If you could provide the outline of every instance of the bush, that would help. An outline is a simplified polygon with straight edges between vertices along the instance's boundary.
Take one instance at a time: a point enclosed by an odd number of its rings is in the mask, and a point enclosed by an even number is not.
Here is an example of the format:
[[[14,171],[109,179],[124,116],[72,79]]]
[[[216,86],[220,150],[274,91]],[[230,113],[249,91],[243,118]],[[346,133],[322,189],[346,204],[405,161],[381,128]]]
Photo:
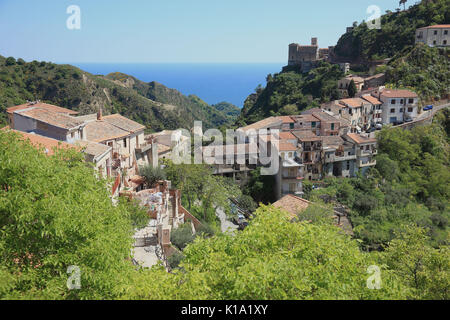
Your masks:
[[[178,249],[182,250],[190,243],[194,241],[195,237],[196,236],[192,233],[191,224],[187,223],[178,228],[178,229],[173,230],[171,234],[171,240],[172,244],[176,246]]]
[[[6,66],[8,66],[15,65],[16,63],[16,62],[15,58],[12,57],[8,57],[5,62]]]
[[[173,255],[172,255],[168,258],[168,262],[171,269],[177,269],[180,263],[185,257],[183,254],[177,251],[175,251]]]

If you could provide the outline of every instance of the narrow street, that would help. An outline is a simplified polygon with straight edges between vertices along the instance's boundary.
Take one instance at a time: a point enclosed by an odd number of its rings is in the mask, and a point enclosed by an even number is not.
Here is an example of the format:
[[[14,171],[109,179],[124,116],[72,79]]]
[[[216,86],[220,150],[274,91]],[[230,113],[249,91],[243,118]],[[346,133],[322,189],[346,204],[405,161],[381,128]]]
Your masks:
[[[238,228],[238,226],[234,224],[229,220],[228,219],[225,212],[224,212],[222,208],[218,208],[216,211],[216,214],[219,219],[220,219],[221,223],[221,230],[223,233],[228,232],[234,233]]]

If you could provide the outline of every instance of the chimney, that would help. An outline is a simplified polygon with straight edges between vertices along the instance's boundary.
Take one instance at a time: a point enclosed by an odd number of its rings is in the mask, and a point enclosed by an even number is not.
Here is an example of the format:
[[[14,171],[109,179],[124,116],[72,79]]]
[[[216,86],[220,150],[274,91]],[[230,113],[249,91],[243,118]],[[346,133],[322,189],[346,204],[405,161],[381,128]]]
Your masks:
[[[311,39],[311,45],[313,46],[317,46],[318,44],[318,38],[315,37]]]
[[[97,114],[97,120],[100,121],[102,120],[102,109],[101,106]]]

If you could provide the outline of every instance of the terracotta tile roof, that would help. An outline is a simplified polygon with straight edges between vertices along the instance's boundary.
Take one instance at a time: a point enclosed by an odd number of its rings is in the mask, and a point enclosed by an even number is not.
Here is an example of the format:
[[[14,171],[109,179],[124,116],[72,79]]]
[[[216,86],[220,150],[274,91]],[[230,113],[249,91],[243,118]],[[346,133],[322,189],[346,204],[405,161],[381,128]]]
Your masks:
[[[294,117],[294,118],[296,121],[297,122],[316,122],[320,121],[320,120],[316,118],[313,114],[303,113],[302,114]]]
[[[296,139],[298,139],[303,142],[304,141],[321,141],[321,137],[317,136],[316,134],[309,130],[301,130],[299,131],[292,131],[292,134],[298,138]]]
[[[349,138],[353,141],[358,144],[371,143],[377,142],[377,140],[375,139],[365,137],[358,134],[352,133],[348,133],[347,136]]]
[[[339,122],[339,119],[325,112],[321,111],[319,112],[313,113],[314,117],[315,117],[321,121],[326,122]]]
[[[295,151],[299,149],[296,146],[289,142],[285,141],[280,141],[279,144],[279,151],[282,152],[291,151]]]
[[[381,96],[388,98],[417,98],[418,96],[415,92],[408,90],[384,90],[381,92]]]
[[[383,103],[376,98],[369,94],[370,95],[366,95],[362,96],[362,99],[366,100],[372,104],[375,105],[382,105]]]
[[[91,155],[95,158],[100,156],[106,153],[112,149],[109,146],[99,143],[84,141],[78,141],[77,143],[81,148],[85,148],[84,153]]]
[[[279,120],[280,118],[283,124],[290,123],[295,123],[295,121],[290,117],[292,116],[281,116],[277,118],[279,118]]]
[[[420,29],[444,29],[449,28],[450,30],[450,24],[445,24],[441,25],[435,25],[419,28]]]
[[[360,83],[364,82],[364,78],[358,76],[352,75],[350,75],[345,77],[346,80],[351,80],[349,81],[353,80],[356,83]]]
[[[299,197],[292,195],[286,195],[278,201],[273,204],[274,207],[281,209],[289,213],[291,218],[295,218],[301,211],[303,211],[308,208],[311,203],[311,202],[308,201]]]
[[[282,122],[282,120],[278,117],[271,117],[267,118],[252,124],[245,127],[240,128],[240,130],[243,130],[244,132],[252,129],[256,130],[263,129],[275,126],[281,126]]]
[[[85,128],[86,132],[86,139],[90,141],[96,142],[100,142],[122,138],[128,136],[130,132],[121,129],[114,125],[103,120],[101,121],[95,121],[87,123]]]
[[[367,101],[364,100],[360,98],[349,98],[347,99],[341,99],[340,102],[342,104],[344,104],[352,108],[355,108],[362,107],[363,104],[367,104]]]
[[[27,140],[34,146],[37,148],[44,148],[44,153],[49,156],[54,154],[53,148],[60,149],[70,149],[72,148],[77,149],[75,146],[58,140],[46,137],[40,135],[23,132],[15,130],[10,130],[21,135],[24,141]]]
[[[146,127],[138,123],[119,114],[112,114],[114,115],[103,116],[103,120],[123,130],[130,131],[128,132],[134,133],[138,131],[146,129],[144,128]]]
[[[280,140],[294,140],[298,139],[291,133],[293,132],[280,132],[279,135]]]
[[[322,139],[324,147],[335,148],[339,147],[339,146],[344,144],[344,140],[339,136],[321,136]]]
[[[48,109],[44,109],[34,107],[27,109],[14,111],[16,113],[26,117],[58,127],[66,129],[70,129],[78,127],[84,124],[84,122],[66,114],[62,113],[55,112]]]
[[[28,103],[16,106],[11,107],[6,109],[7,112],[11,114],[15,112],[16,111],[26,109],[28,108],[35,107],[59,113],[63,113],[71,115],[75,115],[79,113],[78,112],[68,109],[53,105],[40,102],[36,103]]]

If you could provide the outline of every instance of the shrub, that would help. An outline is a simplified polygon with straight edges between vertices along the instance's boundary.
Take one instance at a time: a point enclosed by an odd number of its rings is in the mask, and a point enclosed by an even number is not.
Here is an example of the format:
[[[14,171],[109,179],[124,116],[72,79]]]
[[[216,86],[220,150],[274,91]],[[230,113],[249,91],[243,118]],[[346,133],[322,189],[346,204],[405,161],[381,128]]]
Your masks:
[[[195,239],[195,235],[192,233],[191,224],[187,223],[178,228],[178,229],[173,230],[171,234],[171,240],[172,244],[176,246],[178,249],[182,250],[190,243]]]

